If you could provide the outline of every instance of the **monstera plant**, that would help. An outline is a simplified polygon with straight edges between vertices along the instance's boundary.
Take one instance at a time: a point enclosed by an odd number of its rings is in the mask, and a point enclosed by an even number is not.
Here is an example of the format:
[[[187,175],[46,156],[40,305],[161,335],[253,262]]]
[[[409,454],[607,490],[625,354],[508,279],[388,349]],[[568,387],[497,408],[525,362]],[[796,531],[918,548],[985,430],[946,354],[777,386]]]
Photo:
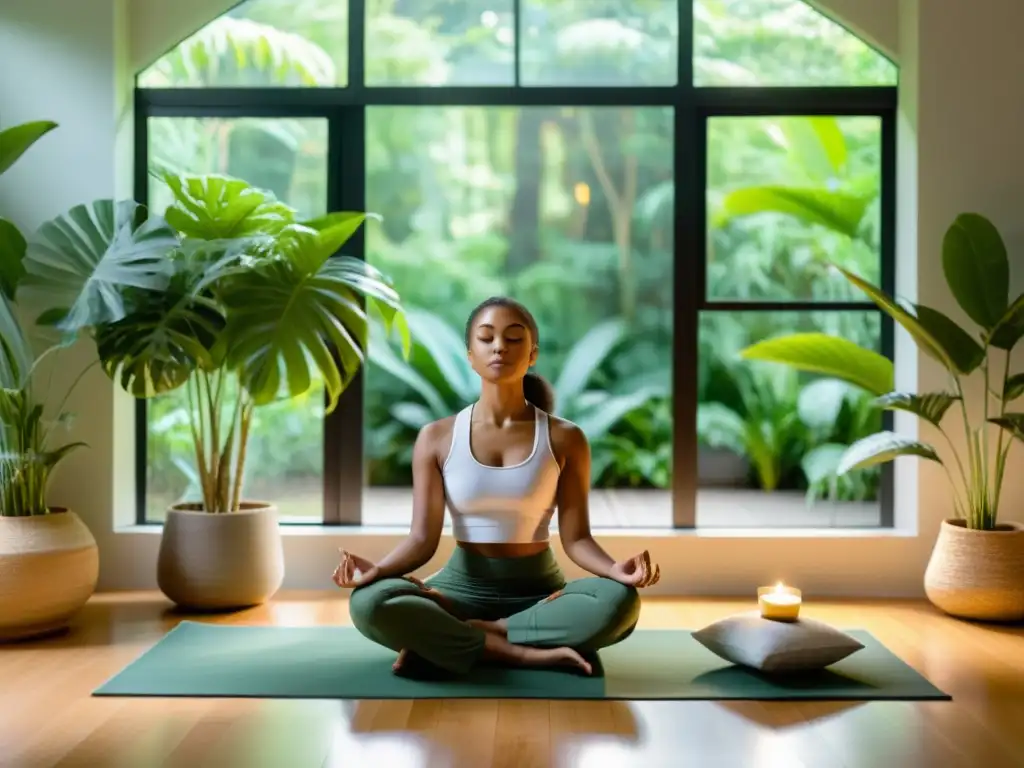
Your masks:
[[[127,393],[145,399],[185,387],[202,503],[174,505],[167,513],[158,576],[162,589],[176,603],[193,607],[234,607],[262,602],[280,586],[283,566],[275,509],[269,504],[245,499],[243,489],[246,453],[254,409],[283,397],[299,396],[322,381],[332,412],[363,361],[371,312],[399,331],[405,351],[410,345],[397,294],[382,274],[360,260],[335,254],[363,223],[366,213],[341,212],[306,220],[269,193],[238,179],[219,176],[165,175],[174,200],[162,217],[131,201],[103,201],[77,207],[41,227],[37,244],[28,251],[26,282],[51,300],[40,320],[71,339],[86,334],[94,340],[101,366]],[[203,547],[188,547],[193,539],[204,539]],[[215,523],[210,520],[235,517],[235,522]]]
[[[925,588],[934,603],[953,614],[975,618],[1024,618],[1024,527],[998,521],[1009,453],[1015,439],[1024,440],[1024,413],[1010,405],[1024,394],[1024,374],[1011,371],[1011,354],[1024,335],[1024,294],[1011,301],[1009,263],[1005,242],[992,222],[977,213],[966,213],[958,216],[944,236],[941,265],[951,294],[975,327],[970,332],[944,313],[927,305],[902,303],[848,270],[839,271],[908,333],[921,351],[942,365],[948,376],[948,388],[922,394],[894,391],[893,363],[875,352],[857,347],[844,339],[818,334],[800,334],[767,340],[745,349],[746,358],[773,361],[847,380],[874,393],[879,408],[909,412],[928,423],[942,439],[949,452],[944,458],[937,447],[917,438],[885,430],[851,444],[838,465],[839,474],[910,455],[941,465],[950,479],[955,519],[945,520],[926,575]],[[976,374],[982,381],[981,395],[969,403],[967,379]],[[963,443],[958,447],[951,430],[961,430]]]

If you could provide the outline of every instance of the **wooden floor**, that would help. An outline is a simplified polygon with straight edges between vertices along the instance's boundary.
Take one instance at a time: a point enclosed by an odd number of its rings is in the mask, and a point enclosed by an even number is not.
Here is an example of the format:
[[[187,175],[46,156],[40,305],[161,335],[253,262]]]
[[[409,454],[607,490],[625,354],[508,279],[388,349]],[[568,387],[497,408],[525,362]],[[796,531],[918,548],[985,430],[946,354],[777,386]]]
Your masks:
[[[90,698],[91,691],[154,643],[180,619],[158,594],[134,593],[94,597],[66,636],[28,644],[0,646],[0,766],[39,768],[47,766],[233,768],[348,766],[391,768],[442,766],[537,768],[543,766],[706,768],[935,768],[1024,766],[1024,628],[974,626],[940,616],[926,604],[913,602],[808,602],[806,613],[841,627],[866,627],[916,669],[954,697],[954,702],[813,703],[417,701],[366,702]],[[216,619],[232,623],[303,625],[348,622],[346,605],[336,592],[284,594],[268,606]],[[645,603],[641,627],[695,627],[750,606],[737,600],[650,600]]]

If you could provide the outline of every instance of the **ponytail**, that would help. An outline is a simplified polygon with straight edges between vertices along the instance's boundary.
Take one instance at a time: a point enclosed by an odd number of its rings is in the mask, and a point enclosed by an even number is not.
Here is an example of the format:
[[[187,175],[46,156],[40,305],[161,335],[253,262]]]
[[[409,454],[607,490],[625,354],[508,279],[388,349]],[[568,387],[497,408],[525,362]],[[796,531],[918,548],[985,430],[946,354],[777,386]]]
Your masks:
[[[555,410],[555,393],[553,388],[545,378],[533,372],[528,372],[523,381],[523,391],[526,400],[540,410],[550,414]]]

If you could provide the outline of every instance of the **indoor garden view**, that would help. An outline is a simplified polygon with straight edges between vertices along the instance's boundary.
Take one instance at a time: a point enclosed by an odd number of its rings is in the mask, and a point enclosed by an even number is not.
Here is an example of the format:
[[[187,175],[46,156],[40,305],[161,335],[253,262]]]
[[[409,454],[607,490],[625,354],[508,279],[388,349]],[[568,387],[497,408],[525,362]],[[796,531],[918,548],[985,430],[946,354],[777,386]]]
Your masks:
[[[742,358],[742,349],[757,341],[797,330],[820,330],[890,354],[892,327],[831,265],[839,264],[877,284],[891,272],[892,132],[897,72],[892,62],[800,0],[619,0],[368,0],[350,14],[349,0],[248,0],[188,38],[138,77],[149,169],[232,175],[267,189],[308,216],[345,206],[378,214],[351,247],[392,279],[402,298],[415,344],[408,359],[381,332],[370,344],[365,372],[345,397],[352,403],[325,421],[322,391],[257,410],[247,468],[247,497],[278,499],[284,522],[405,525],[411,517],[411,450],[418,429],[473,402],[479,387],[467,363],[462,333],[469,310],[489,295],[510,294],[531,307],[541,327],[540,370],[557,388],[557,414],[582,426],[593,448],[591,519],[595,527],[866,527],[886,525],[886,470],[862,470],[837,479],[834,469],[845,446],[881,428],[883,416],[867,394],[844,383]],[[146,427],[140,521],[160,522],[167,506],[195,493],[185,388],[139,405]],[[363,479],[332,492],[328,453],[340,445]],[[160,212],[170,198],[153,174],[138,194]],[[355,516],[326,508],[341,504],[358,510]]]

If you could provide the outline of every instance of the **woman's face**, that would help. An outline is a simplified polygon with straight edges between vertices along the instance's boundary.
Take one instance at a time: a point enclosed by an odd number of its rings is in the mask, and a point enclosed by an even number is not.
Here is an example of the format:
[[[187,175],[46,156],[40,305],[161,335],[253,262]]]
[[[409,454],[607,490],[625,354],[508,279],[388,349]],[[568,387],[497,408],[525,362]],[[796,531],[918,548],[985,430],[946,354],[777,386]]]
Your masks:
[[[495,306],[485,308],[476,317],[470,332],[468,358],[473,369],[484,381],[499,383],[523,379],[531,366],[535,363],[537,355],[536,344],[524,320],[516,310],[504,307]]]

